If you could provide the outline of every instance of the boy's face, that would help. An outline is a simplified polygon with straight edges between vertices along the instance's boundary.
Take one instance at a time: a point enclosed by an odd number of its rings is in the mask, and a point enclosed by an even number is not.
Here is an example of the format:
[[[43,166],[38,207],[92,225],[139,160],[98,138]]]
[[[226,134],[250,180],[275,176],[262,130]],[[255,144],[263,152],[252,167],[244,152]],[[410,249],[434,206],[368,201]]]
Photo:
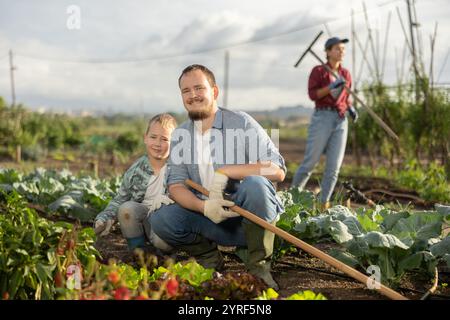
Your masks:
[[[163,128],[159,122],[155,122],[151,124],[151,125],[148,133],[144,136],[144,142],[146,146],[148,156],[154,159],[160,160],[168,158],[170,149],[170,140],[172,132],[174,128]]]

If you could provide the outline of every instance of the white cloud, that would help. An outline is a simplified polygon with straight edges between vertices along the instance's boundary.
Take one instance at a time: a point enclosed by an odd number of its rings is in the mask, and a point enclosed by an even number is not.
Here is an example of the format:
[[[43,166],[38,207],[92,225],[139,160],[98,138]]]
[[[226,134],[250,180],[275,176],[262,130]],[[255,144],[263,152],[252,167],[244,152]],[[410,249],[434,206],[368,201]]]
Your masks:
[[[217,48],[226,47],[232,44],[247,41],[253,34],[257,22],[253,20],[230,11],[226,11],[222,13],[204,16],[194,20],[181,31],[173,40],[171,44],[185,51],[200,51]]]

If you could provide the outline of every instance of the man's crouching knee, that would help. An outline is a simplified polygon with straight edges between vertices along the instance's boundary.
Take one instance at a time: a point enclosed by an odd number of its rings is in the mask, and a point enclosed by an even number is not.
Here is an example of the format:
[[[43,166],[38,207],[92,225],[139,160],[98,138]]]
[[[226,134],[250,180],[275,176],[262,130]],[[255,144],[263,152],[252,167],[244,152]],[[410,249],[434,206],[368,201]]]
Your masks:
[[[148,217],[144,220],[143,224],[146,235],[152,245],[157,249],[161,250],[162,252],[163,253],[168,254],[173,252],[174,250],[175,249],[162,239],[152,230],[150,222],[150,217]]]
[[[152,244],[155,248],[159,249],[164,253],[172,253],[174,250],[174,248],[168,244],[155,233],[154,232],[153,230],[150,230],[150,235],[149,239]]]

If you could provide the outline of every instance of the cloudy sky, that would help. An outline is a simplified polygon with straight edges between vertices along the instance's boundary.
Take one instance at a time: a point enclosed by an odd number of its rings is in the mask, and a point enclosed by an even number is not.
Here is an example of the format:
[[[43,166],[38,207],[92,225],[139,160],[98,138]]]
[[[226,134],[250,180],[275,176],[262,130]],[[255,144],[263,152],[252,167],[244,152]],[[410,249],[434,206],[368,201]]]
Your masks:
[[[156,0],[88,0],[82,1],[72,0],[12,1],[0,0],[0,96],[11,102],[8,50],[13,50],[17,101],[35,109],[43,108],[54,110],[97,110],[107,112],[137,112],[182,111],[183,107],[177,85],[177,78],[184,67],[195,62],[209,66],[215,73],[219,86],[223,88],[225,50],[230,54],[228,107],[232,109],[259,110],[298,105],[313,106],[306,94],[306,84],[310,70],[317,63],[311,55],[307,56],[297,69],[292,66],[321,29],[326,32],[313,48],[322,56],[328,29],[334,36],[351,37],[351,10],[354,9],[357,34],[363,48],[366,42],[367,32],[361,0],[340,1],[332,0],[174,0],[170,1]],[[405,76],[410,65],[409,53],[402,64],[405,41],[396,11],[397,6],[406,24],[407,20],[405,0],[376,0],[367,2],[369,21],[375,40],[378,34],[378,54],[381,65],[389,12],[392,13],[385,61],[384,82],[394,85],[402,69]],[[450,31],[450,0],[416,0],[416,9],[422,38],[425,67],[428,73],[430,57],[430,37],[438,21],[438,32],[435,51],[435,80],[440,73],[439,82],[450,82],[450,60],[442,70],[449,48],[448,35]],[[361,70],[362,51],[357,47],[354,77],[362,82],[370,79],[369,68],[365,65]],[[345,65],[352,71],[352,47],[348,45]],[[369,46],[369,59],[373,69],[374,64]],[[221,106],[223,94],[218,100]],[[77,26],[78,10],[80,19]]]

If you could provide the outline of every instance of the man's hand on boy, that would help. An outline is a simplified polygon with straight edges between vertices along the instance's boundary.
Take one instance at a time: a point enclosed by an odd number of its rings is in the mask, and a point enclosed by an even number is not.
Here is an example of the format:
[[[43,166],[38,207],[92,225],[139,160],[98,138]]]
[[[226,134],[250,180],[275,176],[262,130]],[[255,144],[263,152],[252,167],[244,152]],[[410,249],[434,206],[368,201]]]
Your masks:
[[[142,204],[146,205],[148,207],[150,212],[153,212],[161,208],[162,205],[169,205],[175,203],[171,198],[164,194],[160,194],[151,199],[147,200],[147,199],[142,202]]]

